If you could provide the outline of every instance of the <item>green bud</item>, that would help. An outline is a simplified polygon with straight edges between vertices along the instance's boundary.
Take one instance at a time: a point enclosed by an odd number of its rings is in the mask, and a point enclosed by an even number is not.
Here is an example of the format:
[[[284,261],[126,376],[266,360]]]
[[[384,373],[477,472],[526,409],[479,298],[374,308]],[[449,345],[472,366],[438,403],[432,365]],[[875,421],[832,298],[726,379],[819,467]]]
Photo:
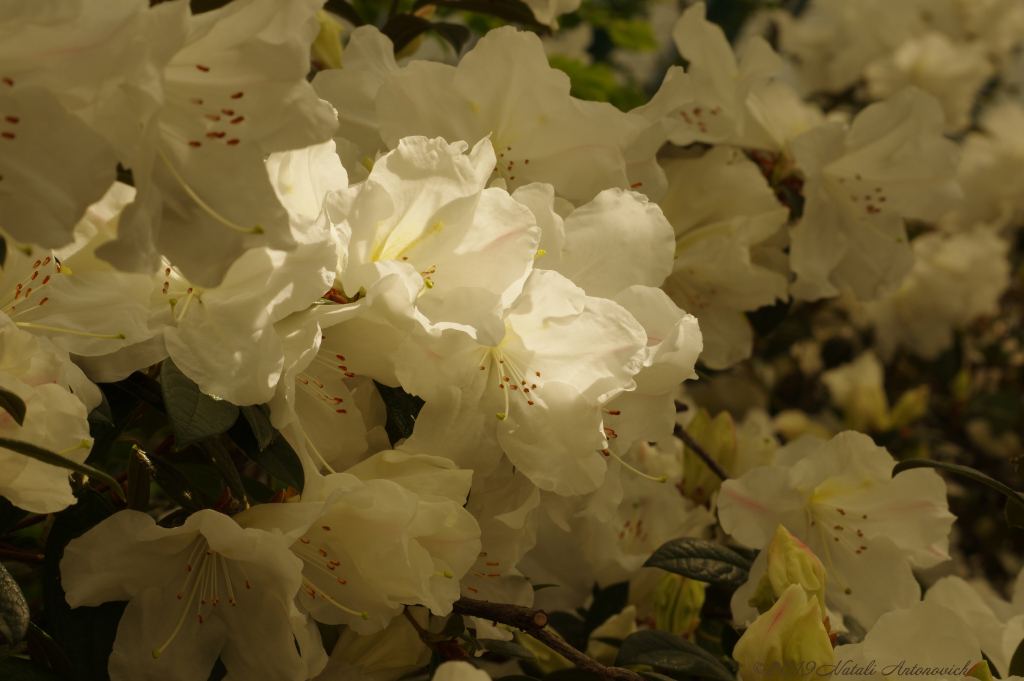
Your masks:
[[[890,415],[890,428],[900,428],[916,421],[927,413],[930,395],[930,387],[926,384],[905,392],[899,397]]]
[[[313,58],[323,66],[330,69],[342,69],[341,59],[343,50],[340,37],[345,27],[324,10],[320,10],[315,14],[320,30],[311,47]]]
[[[700,622],[700,614],[705,598],[705,584],[673,573],[665,573],[657,582],[654,593],[654,611],[656,628],[676,634],[684,635],[692,632]]]
[[[701,408],[685,429],[707,453],[728,471],[735,463],[737,447],[737,437],[735,425],[730,414],[724,411],[712,419],[706,409]],[[688,448],[684,448],[682,490],[684,495],[698,503],[704,503],[720,488],[721,480],[717,475],[710,471],[701,459]]]
[[[966,676],[971,677],[980,681],[994,681],[987,660],[982,660],[976,664],[967,672]]]
[[[810,549],[781,525],[778,525],[768,550],[767,568],[748,603],[762,614],[769,610],[790,585],[799,585],[808,596],[816,599],[821,612],[825,612],[824,592],[827,579],[827,573],[822,563]]]

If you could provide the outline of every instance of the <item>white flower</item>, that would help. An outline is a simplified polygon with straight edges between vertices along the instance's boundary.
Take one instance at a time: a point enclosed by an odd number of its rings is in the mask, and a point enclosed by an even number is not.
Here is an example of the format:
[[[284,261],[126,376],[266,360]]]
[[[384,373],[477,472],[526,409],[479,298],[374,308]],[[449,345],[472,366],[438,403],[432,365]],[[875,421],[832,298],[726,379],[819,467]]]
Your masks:
[[[69,544],[61,561],[61,580],[71,607],[92,606],[117,599],[130,601],[119,624],[108,668],[114,681],[145,679],[168,681],[185,681],[208,675],[218,656],[230,673],[241,678],[303,681],[318,672],[326,661],[317,635],[312,641],[305,633],[306,618],[297,614],[293,601],[302,583],[302,562],[287,549],[318,515],[318,504],[267,504],[254,507],[232,518],[208,509],[194,513],[181,527],[161,528],[145,513],[127,510],[116,513]],[[284,534],[245,527],[249,514],[282,513],[291,522]],[[296,648],[296,634],[309,642],[301,651]],[[306,663],[318,659],[318,668]]]
[[[395,617],[388,626],[375,634],[361,635],[347,627],[342,630],[334,647],[327,665],[316,679],[322,681],[394,681],[426,665],[430,659],[431,651],[422,641],[413,625],[404,617]]]
[[[19,327],[34,334],[48,337],[57,347],[77,355],[93,356],[107,354],[150,338],[155,332],[148,327],[148,300],[152,284],[147,276],[111,271],[108,265],[96,261],[92,254],[94,243],[76,251],[73,246],[62,250],[60,259],[56,252],[35,247],[28,253],[10,246],[0,269],[0,309]],[[92,205],[80,224],[103,220],[99,216],[112,211],[114,221],[121,206],[115,197],[125,185],[114,185],[103,201]],[[100,270],[89,270],[93,264],[100,265]]]
[[[114,180],[119,151],[138,149],[139,128],[159,105],[158,72],[166,62],[165,43],[174,44],[183,38],[187,4],[174,2],[152,11],[144,0],[117,0],[102,3],[32,2],[34,12],[5,13],[0,20],[0,191],[0,229],[18,241],[38,244],[46,248],[58,248],[72,242],[72,229],[90,204],[100,200]]]
[[[1012,602],[985,597],[960,577],[951,575],[940,579],[925,592],[924,602],[948,607],[962,617],[971,633],[979,642],[984,653],[1001,676],[1008,677],[1010,663],[1017,648],[1024,638],[1024,590],[1020,589],[1022,572],[1016,579]]]
[[[462,140],[472,145],[489,136],[496,158],[492,176],[504,179],[510,191],[530,182],[552,183],[558,195],[575,202],[590,201],[601,189],[630,187],[624,155],[634,138],[648,125],[644,118],[621,113],[609,104],[571,98],[569,77],[549,66],[540,39],[534,34],[505,27],[489,31],[456,67],[418,60],[392,73],[377,94],[377,111],[382,140],[393,149],[401,139],[414,134],[443,138],[451,142]]]
[[[485,671],[481,669],[477,669],[467,662],[463,661],[450,661],[440,664],[434,674],[434,678],[438,681],[490,681],[490,675]]]
[[[19,329],[5,316],[0,316],[0,388],[16,395],[26,403],[26,414],[20,427],[9,412],[0,412],[0,437],[26,442],[62,455],[74,461],[82,462],[87,458],[91,444],[86,408],[81,399],[69,391],[69,371],[75,368],[53,349],[46,348],[46,341]],[[7,449],[0,449],[0,494],[17,506],[34,513],[54,513],[75,502],[68,479],[69,472],[65,469],[52,466]]]
[[[284,346],[273,325],[293,312],[307,308],[331,287],[337,260],[335,240],[329,232],[315,226],[306,233],[295,232],[301,243],[291,252],[257,248],[247,251],[233,263],[219,286],[207,289],[188,281],[176,267],[167,261],[154,278],[156,286],[151,297],[151,323],[161,326],[166,353],[187,376],[197,383],[202,391],[240,405],[265,403],[271,399],[284,369]]]
[[[235,0],[221,8],[191,17],[186,38],[162,72],[163,105],[148,123],[142,152],[121,161],[131,167],[139,195],[122,218],[117,239],[101,248],[99,254],[123,270],[151,271],[158,266],[160,255],[171,261],[195,284],[209,288],[219,285],[233,261],[254,246],[289,251],[297,245],[290,231],[287,213],[275,195],[264,166],[267,153],[301,148],[328,140],[337,124],[332,108],[318,98],[307,81],[309,46],[319,30],[314,14],[321,3],[311,0],[283,5],[273,0]]]
[[[319,509],[312,523],[290,548],[302,563],[303,593],[298,601],[316,620],[330,624],[345,624],[364,635],[383,629],[407,605],[424,605],[440,616],[450,613],[452,603],[459,598],[459,580],[474,562],[480,550],[480,529],[464,506],[473,472],[459,470],[447,459],[384,450],[343,473],[332,474],[320,479],[307,479],[301,505],[310,504]],[[272,505],[250,508],[248,523],[268,529],[280,527],[280,515],[263,509]]]
[[[883,357],[891,357],[898,347],[903,347],[926,359],[933,359],[953,345],[953,332],[981,316],[999,312],[999,299],[1010,283],[1010,265],[1006,257],[1009,244],[991,230],[980,226],[976,229],[950,234],[932,233],[919,236],[912,244],[915,259],[913,268],[898,290],[866,306],[868,317],[874,322],[877,348]]]
[[[873,99],[885,99],[908,85],[914,85],[935,96],[943,106],[946,121],[945,130],[953,133],[970,125],[972,110],[979,92],[995,71],[980,45],[972,43],[954,43],[941,33],[931,32],[905,43],[891,56],[874,62],[867,67],[866,72],[869,93]]]
[[[743,313],[787,298],[788,273],[779,271],[780,249],[766,244],[788,220],[788,211],[777,200],[756,165],[734,148],[714,147],[699,158],[669,159],[665,163],[670,188],[661,206],[676,233],[676,255],[673,272],[663,287],[676,303],[697,317],[704,339],[704,350],[700,359],[711,368],[722,369],[750,356],[753,332]]]
[[[704,2],[697,2],[685,10],[673,29],[673,38],[680,53],[689,63],[687,72],[693,93],[693,100],[682,109],[673,113],[669,139],[676,145],[685,146],[695,141],[710,143],[728,143],[743,133],[747,97],[751,91],[764,84],[779,71],[782,63],[767,42],[758,37],[751,39],[738,60],[721,28],[705,19],[706,7]]]
[[[948,535],[954,517],[947,510],[945,482],[932,470],[914,470],[892,477],[893,458],[865,435],[847,430],[825,443],[808,435],[777,451],[774,466],[755,468],[739,478],[723,482],[718,500],[722,528],[747,547],[765,547],[780,523],[821,558],[829,572],[825,600],[830,608],[851,616],[865,627],[871,627],[880,615],[892,609],[906,607],[920,599],[920,589],[911,572],[911,566],[927,567],[947,559]],[[733,597],[733,617],[744,622],[753,611],[746,603],[764,569],[766,552],[762,552],[751,569],[751,578]]]
[[[410,444],[450,457],[485,476],[494,468],[503,450],[511,462],[539,487],[565,495],[586,493],[599,486],[606,467],[599,451],[606,446],[600,405],[624,389],[629,389],[646,356],[646,333],[627,311],[612,301],[586,296],[583,291],[556,272],[533,270],[519,296],[503,313],[504,334],[491,341],[480,341],[459,329],[445,329],[438,340],[423,344],[408,338],[399,350],[395,372],[404,389],[427,400]],[[462,433],[456,440],[447,435],[452,431]]]
[[[808,131],[793,142],[795,161],[805,180],[803,187],[806,201],[801,221],[791,231],[790,263],[798,278],[791,288],[795,297],[811,300],[836,295],[849,286],[860,299],[875,299],[896,288],[913,264],[903,218],[936,219],[962,195],[954,179],[958,155],[956,145],[942,136],[943,114],[933,97],[909,87],[886,101],[869,106],[859,113],[848,130],[838,123],[829,123]]]
[[[643,327],[647,336],[647,356],[641,369],[634,377],[636,388],[619,394],[604,406],[605,431],[610,441],[608,448],[619,455],[624,454],[636,441],[655,442],[669,439],[674,428],[676,416],[674,395],[679,384],[688,379],[696,379],[695,363],[704,346],[702,332],[695,318],[677,307],[662,290],[644,286],[631,286],[612,298],[635,318]]]
[[[836,669],[845,668],[851,670],[858,666],[863,670],[858,676],[869,679],[882,679],[912,674],[916,677],[931,680],[963,678],[970,669],[982,659],[978,641],[960,614],[960,603],[954,610],[927,600],[910,604],[905,608],[884,614],[869,631],[861,643],[838,646],[834,652]]]
[[[582,0],[524,0],[525,4],[530,8],[536,21],[542,24],[546,25],[555,30],[559,28],[557,17],[561,15],[570,13],[576,11],[580,6]]]

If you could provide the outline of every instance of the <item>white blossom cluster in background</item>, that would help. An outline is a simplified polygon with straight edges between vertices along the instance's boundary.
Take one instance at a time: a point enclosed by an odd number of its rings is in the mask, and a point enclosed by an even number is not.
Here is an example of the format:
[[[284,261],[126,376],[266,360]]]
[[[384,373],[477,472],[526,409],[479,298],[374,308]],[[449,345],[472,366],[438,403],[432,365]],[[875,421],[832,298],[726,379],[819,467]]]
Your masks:
[[[799,16],[777,9],[757,14],[733,48],[702,2],[687,4],[670,31],[685,66],[673,65],[648,103],[627,111],[570,96],[570,77],[552,66],[537,33],[504,25],[485,34],[454,63],[395,57],[395,44],[368,24],[345,32],[339,68],[309,69],[313,44],[338,22],[322,11],[324,0],[238,0],[194,15],[187,0],[0,0],[0,229],[6,246],[0,271],[0,495],[20,510],[53,520],[106,479],[89,476],[90,465],[121,476],[130,492],[140,465],[154,477],[154,501],[143,506],[105,494],[114,510],[77,529],[45,565],[72,614],[114,601],[126,603],[105,668],[114,681],[204,681],[221,664],[228,680],[392,681],[427,669],[437,681],[476,681],[523,673],[493,654],[529,656],[528,673],[550,673],[577,663],[497,616],[467,611],[460,598],[574,614],[582,609],[582,643],[574,648],[595,664],[651,681],[671,665],[626,660],[623,639],[647,629],[665,632],[692,656],[703,605],[717,599],[740,640],[718,657],[704,653],[744,681],[774,679],[771,661],[886,666],[906,659],[942,671],[989,660],[978,674],[1008,675],[1024,634],[1024,586],[1010,603],[942,568],[950,564],[952,515],[946,481],[934,470],[892,471],[898,460],[866,434],[903,428],[927,410],[928,390],[908,390],[890,406],[884,364],[899,353],[934,361],[980,316],[998,313],[1000,297],[1011,283],[1010,245],[1024,217],[1024,3],[1018,0],[812,0]],[[821,383],[844,420],[811,418],[795,410],[735,408],[744,362],[756,354],[752,312],[802,305],[852,318],[873,335],[873,348],[825,371],[816,356],[793,354]],[[296,460],[301,487],[278,484],[265,504],[240,476],[234,429],[252,424],[259,452],[282,448]],[[683,538],[747,561],[733,581],[702,580],[644,565],[661,546]],[[190,507],[163,480],[189,476],[159,458],[175,449],[201,451],[229,489],[218,503]],[[121,424],[120,431],[166,409],[172,426],[110,468],[90,453],[104,440],[98,419]],[[526,2],[538,23],[553,27],[580,2]],[[471,647],[442,645],[446,618],[462,612]],[[628,600],[594,621],[601,592],[628,582]],[[152,390],[120,423],[110,396]],[[399,438],[395,404],[417,404]],[[172,397],[187,394],[186,417],[172,414]],[[713,665],[693,673],[727,681]],[[563,617],[549,627],[573,639]]]

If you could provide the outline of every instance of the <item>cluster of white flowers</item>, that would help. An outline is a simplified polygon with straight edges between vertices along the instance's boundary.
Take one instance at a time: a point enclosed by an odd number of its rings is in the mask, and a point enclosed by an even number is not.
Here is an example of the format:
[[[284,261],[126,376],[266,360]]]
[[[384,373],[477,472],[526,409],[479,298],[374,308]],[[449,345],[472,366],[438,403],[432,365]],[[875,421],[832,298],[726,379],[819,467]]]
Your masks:
[[[1024,210],[1024,106],[1008,99],[986,109],[979,127],[957,144],[945,135],[966,130],[979,91],[1024,42],[1024,2],[817,0],[800,19],[778,13],[782,57],[758,36],[734,50],[700,1],[685,9],[671,34],[687,66],[672,66],[649,103],[628,112],[571,96],[569,77],[550,67],[539,37],[507,26],[487,32],[455,66],[418,59],[399,67],[391,40],[371,25],[353,30],[338,67],[307,78],[322,0],[239,0],[194,16],[186,0],[40,0],[0,4],[0,227],[7,242],[0,281],[0,389],[25,403],[24,415],[0,414],[0,434],[84,463],[92,443],[87,415],[103,401],[96,383],[114,383],[167,360],[206,394],[238,406],[261,405],[301,462],[305,487],[242,510],[202,509],[176,524],[122,509],[69,543],[60,562],[61,583],[72,608],[128,600],[108,666],[113,681],[205,679],[219,657],[232,679],[392,679],[426,664],[420,633],[463,597],[510,604],[538,604],[569,611],[588,604],[593,588],[631,581],[631,614],[592,635],[618,638],[664,616],[665,585],[641,566],[659,546],[675,538],[725,535],[761,553],[732,601],[735,621],[750,622],[780,524],[824,564],[819,597],[779,587],[769,607],[811,613],[816,636],[826,613],[869,629],[863,643],[835,650],[835,659],[887,659],[886,637],[946,641],[918,630],[948,627],[964,648],[935,652],[935,662],[981,659],[976,641],[1004,675],[1024,629],[1021,605],[977,603],[963,619],[960,581],[941,582],[923,603],[914,572],[950,558],[946,485],[933,470],[891,476],[894,458],[864,435],[806,436],[780,448],[767,419],[753,414],[743,424],[686,408],[682,382],[696,378],[696,364],[724,370],[751,356],[755,333],[746,313],[781,303],[840,297],[874,330],[883,359],[902,347],[931,359],[953,343],[953,330],[994,309],[1009,280],[1006,226]],[[0,447],[0,496],[32,513],[54,513],[76,502],[65,469]],[[849,370],[824,377],[836,400],[893,424],[874,353]],[[424,403],[407,438],[390,440],[383,391],[399,388]],[[862,82],[871,103],[853,116],[823,110],[804,95],[844,92]],[[527,2],[539,22],[551,25],[580,2]],[[734,479],[725,481],[676,436],[683,426]],[[436,669],[440,681],[487,679],[484,673],[454,661]],[[477,639],[512,639],[510,630],[473,617]],[[756,621],[735,651],[742,670],[755,645]],[[344,626],[328,657],[317,625]],[[131,185],[117,181],[117,167],[131,171]],[[911,242],[906,225],[930,230]]]

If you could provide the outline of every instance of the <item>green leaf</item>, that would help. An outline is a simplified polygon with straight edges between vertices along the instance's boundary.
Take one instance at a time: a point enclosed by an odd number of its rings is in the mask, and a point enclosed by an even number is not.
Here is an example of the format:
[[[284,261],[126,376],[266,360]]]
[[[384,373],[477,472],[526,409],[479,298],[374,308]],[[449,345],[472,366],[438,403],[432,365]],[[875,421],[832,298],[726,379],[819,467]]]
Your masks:
[[[514,641],[506,641],[494,639],[479,639],[478,642],[483,648],[491,652],[507,657],[533,660],[537,657],[522,645]]]
[[[414,11],[428,5],[433,5],[442,8],[472,12],[494,16],[505,20],[534,28],[545,33],[550,33],[550,29],[546,26],[537,22],[529,6],[518,0],[417,0],[413,7]]]
[[[199,446],[208,460],[224,480],[236,500],[248,502],[249,501],[238,470],[225,447],[215,437],[199,442]]]
[[[422,399],[407,393],[400,388],[389,387],[375,381],[376,386],[387,409],[387,420],[385,428],[392,445],[400,439],[411,437],[417,416],[424,403]]]
[[[29,443],[4,438],[0,438],[0,447],[5,448],[47,464],[81,473],[100,481],[109,486],[124,500],[125,495],[120,483],[106,473],[86,464],[77,462]]]
[[[297,490],[301,493],[304,487],[304,472],[298,455],[284,437],[278,434],[265,449],[261,450],[251,427],[240,418],[228,432],[228,436],[244,454],[274,477]]]
[[[1009,667],[1009,676],[1020,676],[1024,675],[1024,640],[1019,643],[1012,656]]]
[[[327,0],[323,8],[329,11],[335,13],[351,23],[356,27],[362,26],[366,23],[353,6],[344,0]]]
[[[625,639],[616,659],[615,666],[642,664],[662,669],[720,681],[734,681],[734,677],[724,665],[714,656],[696,644],[666,631],[646,630],[633,633]]]
[[[599,590],[595,585],[593,600],[584,620],[583,638],[589,639],[591,633],[603,624],[610,618],[620,613],[628,605],[629,587],[629,582],[621,582]]]
[[[187,462],[179,462],[170,464],[181,473],[195,489],[202,495],[207,507],[212,507],[220,498],[226,486],[225,482],[213,466],[208,464]]]
[[[222,434],[232,427],[239,414],[239,408],[229,402],[219,400],[200,391],[197,385],[177,368],[169,358],[164,360],[161,366],[161,386],[164,406],[174,431],[176,448],[180,449],[192,443]]]
[[[151,477],[148,469],[143,463],[139,455],[139,451],[136,447],[129,456],[127,486],[127,505],[129,509],[144,512],[148,510],[150,497],[150,485]]]
[[[190,481],[186,475],[172,464],[162,458],[141,455],[143,464],[163,491],[184,509],[190,512],[194,512],[205,508],[200,490]]]
[[[739,586],[747,581],[751,564],[745,557],[723,545],[707,540],[692,538],[681,538],[662,545],[645,563],[644,567],[654,567],[710,584]]]
[[[0,658],[11,654],[18,645],[24,639],[29,626],[29,607],[17,583],[0,563]]]
[[[60,677],[70,680],[74,679],[74,673],[68,658],[49,634],[30,621],[26,637],[27,651],[32,661],[40,665],[53,670]]]
[[[904,471],[916,468],[931,468],[953,472],[981,483],[1001,493],[1009,499],[1024,504],[1024,495],[1001,482],[990,477],[970,467],[925,459],[910,459],[896,464],[893,469],[893,477]]]
[[[562,611],[555,611],[548,613],[548,628],[554,629],[563,639],[571,645],[579,650],[585,649],[587,640],[584,634],[584,621],[570,613]]]
[[[465,632],[465,625],[463,617],[459,614],[454,614],[450,616],[442,630],[436,636],[441,640],[446,640],[455,638],[461,635]]]
[[[442,22],[432,22],[421,17],[410,14],[396,14],[391,16],[381,29],[382,33],[392,40],[395,54],[400,52],[414,40],[427,31],[433,30],[452,45],[452,47],[459,53],[471,35],[468,28],[462,25]]]
[[[533,592],[536,592],[546,588],[559,587],[559,584],[547,583],[541,584],[532,585]]]
[[[101,466],[105,465],[105,457],[123,433],[131,418],[141,401],[139,397],[123,389],[117,384],[100,384],[100,388],[110,417],[109,423],[98,415],[99,408],[93,410],[89,417],[90,434],[93,438],[92,448],[86,461],[94,465]]]
[[[6,411],[16,421],[19,426],[23,426],[26,413],[26,404],[17,394],[0,388],[0,408]]]
[[[615,45],[627,50],[639,52],[651,52],[659,50],[659,46],[650,26],[646,21],[638,19],[629,19],[617,18],[611,20],[606,27],[609,37]]]
[[[247,494],[250,498],[258,503],[269,503],[275,494],[274,490],[257,480],[247,477],[243,477],[242,482],[245,488]]]
[[[263,405],[257,405],[243,406],[239,408],[241,414],[249,424],[254,435],[257,447],[261,451],[271,444],[278,432],[273,426],[270,420],[270,408],[265,404]]]
[[[3,497],[0,497],[0,534],[6,533],[11,528],[23,519],[28,513],[20,508],[13,505],[10,501]]]
[[[0,678],[4,681],[63,681],[63,679],[53,671],[32,661],[15,657],[10,657],[0,661]]]
[[[70,661],[75,673],[75,681],[109,681],[107,665],[120,619],[127,602],[111,602],[95,607],[79,607],[72,610],[66,601],[60,578],[60,563],[68,543],[114,513],[115,509],[103,494],[89,488],[78,492],[78,502],[58,514],[48,536],[43,567],[43,590],[44,606],[50,632]]]

